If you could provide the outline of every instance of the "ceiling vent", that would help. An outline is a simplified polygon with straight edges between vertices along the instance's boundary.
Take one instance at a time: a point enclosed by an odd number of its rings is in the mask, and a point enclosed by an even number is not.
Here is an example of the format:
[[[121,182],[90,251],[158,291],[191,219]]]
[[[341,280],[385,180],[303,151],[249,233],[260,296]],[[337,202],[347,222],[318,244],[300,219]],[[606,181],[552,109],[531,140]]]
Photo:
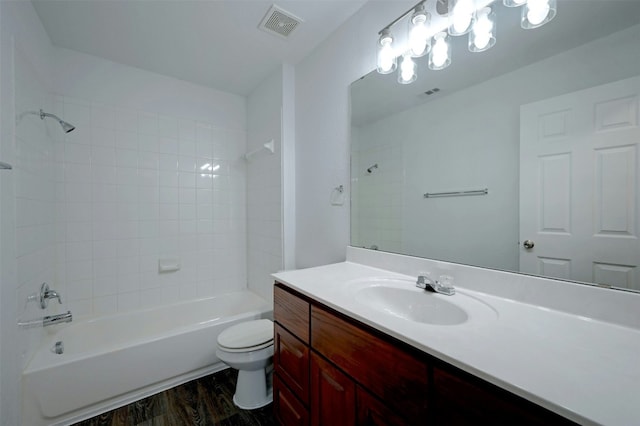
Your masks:
[[[287,12],[275,5],[272,6],[265,15],[258,28],[264,31],[282,38],[287,38],[303,21],[291,13]]]

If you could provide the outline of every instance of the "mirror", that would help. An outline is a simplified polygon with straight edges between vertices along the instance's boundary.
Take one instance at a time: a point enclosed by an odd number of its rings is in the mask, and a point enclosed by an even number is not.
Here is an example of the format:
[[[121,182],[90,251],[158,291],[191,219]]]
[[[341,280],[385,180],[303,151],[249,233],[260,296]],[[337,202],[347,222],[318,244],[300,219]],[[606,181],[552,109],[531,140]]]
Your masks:
[[[556,18],[533,31],[520,29],[520,8],[507,8],[499,1],[493,2],[497,23],[496,46],[479,54],[467,50],[467,36],[452,37],[452,65],[441,71],[428,70],[426,57],[416,58],[418,79],[410,85],[398,85],[396,73],[383,75],[373,71],[351,85],[352,138],[351,245],[457,263],[640,291],[640,200],[640,132],[639,128],[640,60],[640,2],[609,0],[559,0]],[[391,31],[405,31],[402,20]]]

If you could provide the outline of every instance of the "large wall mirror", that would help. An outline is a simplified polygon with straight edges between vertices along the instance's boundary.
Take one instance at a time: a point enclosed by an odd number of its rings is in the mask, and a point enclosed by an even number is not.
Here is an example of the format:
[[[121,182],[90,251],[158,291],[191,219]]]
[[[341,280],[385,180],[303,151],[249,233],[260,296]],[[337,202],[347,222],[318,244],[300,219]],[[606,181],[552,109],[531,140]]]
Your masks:
[[[426,57],[416,59],[418,79],[410,85],[397,84],[397,75],[371,72],[351,85],[352,143],[351,245],[489,268],[505,270],[640,291],[640,122],[640,1],[594,0],[558,0],[557,17],[539,29],[520,29],[520,11],[493,1],[497,24],[496,45],[484,53],[469,53],[466,36],[452,38],[452,65],[441,71],[428,70]]]

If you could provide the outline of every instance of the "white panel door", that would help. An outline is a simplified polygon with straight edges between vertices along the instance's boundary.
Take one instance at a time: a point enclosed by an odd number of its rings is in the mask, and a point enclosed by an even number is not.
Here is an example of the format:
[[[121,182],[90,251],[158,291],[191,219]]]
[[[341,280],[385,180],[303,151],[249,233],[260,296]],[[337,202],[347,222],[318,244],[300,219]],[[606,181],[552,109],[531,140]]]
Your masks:
[[[520,268],[521,272],[640,290],[640,241],[638,237],[640,173],[639,166],[640,132],[639,121],[640,76],[521,106],[520,139]],[[533,248],[526,249],[524,243],[527,239],[533,242]]]

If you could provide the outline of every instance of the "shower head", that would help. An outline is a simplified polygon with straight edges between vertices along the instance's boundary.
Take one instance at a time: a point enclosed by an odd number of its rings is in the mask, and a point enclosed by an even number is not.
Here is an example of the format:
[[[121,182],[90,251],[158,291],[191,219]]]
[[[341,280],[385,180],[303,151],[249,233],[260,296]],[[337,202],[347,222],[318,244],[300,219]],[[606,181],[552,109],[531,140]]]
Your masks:
[[[42,120],[46,117],[51,117],[58,121],[62,128],[65,133],[68,133],[74,130],[75,126],[71,125],[70,123],[66,122],[55,115],[50,113],[46,113],[41,109],[40,108],[39,115]]]
[[[367,173],[371,174],[373,170],[378,168],[378,164],[376,163],[371,166],[372,167],[367,168]]]

